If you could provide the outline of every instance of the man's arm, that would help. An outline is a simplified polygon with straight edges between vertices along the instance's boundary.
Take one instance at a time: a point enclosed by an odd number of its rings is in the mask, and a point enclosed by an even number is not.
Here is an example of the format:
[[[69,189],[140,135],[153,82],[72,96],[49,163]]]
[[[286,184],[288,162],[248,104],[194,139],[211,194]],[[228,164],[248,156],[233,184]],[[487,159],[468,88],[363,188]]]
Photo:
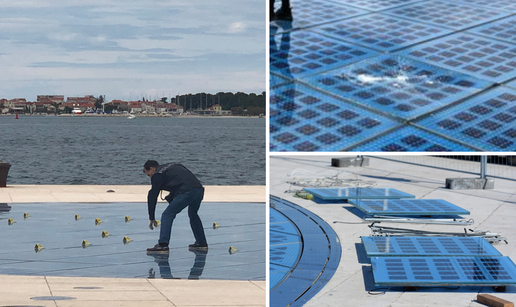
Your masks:
[[[161,174],[154,174],[151,178],[151,184],[152,186],[148,193],[148,208],[149,220],[155,220],[155,212],[157,201],[161,188],[162,181],[164,176]]]

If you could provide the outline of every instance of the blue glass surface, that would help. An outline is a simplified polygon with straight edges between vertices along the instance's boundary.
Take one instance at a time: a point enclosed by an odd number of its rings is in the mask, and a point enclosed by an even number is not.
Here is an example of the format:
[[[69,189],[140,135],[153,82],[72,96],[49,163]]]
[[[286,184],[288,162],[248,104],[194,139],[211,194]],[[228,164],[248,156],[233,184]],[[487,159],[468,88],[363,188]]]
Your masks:
[[[277,20],[271,23],[271,27],[281,27],[278,32],[294,30],[297,29],[310,27],[314,25],[342,19],[367,13],[367,11],[354,7],[338,3],[334,1],[312,0],[308,1],[292,0],[291,2],[292,14],[295,18],[290,22]],[[281,1],[275,1],[275,10],[277,11],[281,5]]]
[[[301,81],[326,91],[330,94],[350,100],[364,107],[377,112],[381,112],[403,120],[413,119],[424,114],[438,109],[469,96],[490,85],[490,83],[411,59],[394,55],[384,55],[362,61],[353,65],[300,79]]]
[[[279,266],[271,260],[270,279],[270,306],[302,306],[320,290],[330,280],[339,264],[341,251],[340,244],[337,236],[331,227],[316,215],[305,209],[285,200],[272,196],[270,200],[273,219],[278,222],[282,220],[281,215],[278,219],[278,214],[282,214],[299,229],[303,241],[301,256],[295,265],[294,270],[285,270],[283,266]],[[288,255],[278,253],[274,254],[279,258]],[[271,243],[271,254],[277,250]],[[291,227],[285,227],[286,232],[291,232]],[[274,224],[284,224],[275,222]]]
[[[371,260],[375,285],[380,286],[412,286],[467,285],[480,286],[484,285],[497,286],[516,285],[516,266],[509,257],[451,257],[447,258],[441,257],[373,257]]]
[[[392,188],[363,188],[357,187],[359,188],[303,188],[303,190],[325,200],[359,199],[388,199],[392,198],[396,199],[401,198],[415,198],[415,196]]]
[[[373,237],[361,236],[368,257],[395,256],[430,256],[434,257],[467,256],[501,256],[503,255],[485,239],[482,237],[388,237]]]
[[[451,33],[453,30],[427,25],[397,17],[380,14],[370,14],[327,24],[313,28],[312,30],[331,37],[344,40],[376,50],[384,52],[398,50],[405,47],[443,35]]]
[[[491,37],[497,39],[506,41],[510,43],[516,44],[516,16],[512,16],[501,20],[496,21],[480,26],[467,30],[474,34],[483,35]]]
[[[410,200],[402,199],[387,199],[383,200],[349,200],[349,203],[353,204],[355,207],[368,214],[383,215],[469,215],[470,212],[444,200],[438,199],[408,199]]]
[[[365,110],[359,107],[343,102],[305,86],[293,83],[272,89],[270,100],[270,138],[271,150],[276,151],[337,151],[371,138],[399,125],[396,121]]]
[[[486,151],[512,151],[516,150],[516,90],[502,87],[484,93],[468,100],[461,104],[437,113],[418,122],[416,124],[428,129],[449,137],[460,140],[466,143]]]
[[[296,31],[274,35],[271,32],[270,41],[270,70],[271,74],[277,74],[292,81],[303,76],[311,75],[356,62],[376,54],[374,51],[331,38],[325,37],[319,34],[306,31]]]
[[[419,22],[432,24],[437,26],[446,27],[457,30],[463,29],[488,22],[494,20],[511,15],[511,13],[491,7],[491,8],[478,7],[463,3],[451,1],[425,1],[384,11],[382,13],[398,16],[404,18],[411,19]]]
[[[450,140],[414,127],[408,126],[397,130],[393,133],[376,139],[368,143],[353,148],[349,151],[359,151],[363,152],[370,151],[401,152],[405,151],[438,152],[465,151],[472,151],[476,148],[460,144],[453,140]]]
[[[378,11],[405,5],[416,2],[420,2],[422,0],[332,0],[333,2],[337,2],[343,4],[362,8],[373,11]]]
[[[169,255],[147,255],[146,248],[156,245],[160,229],[152,231],[148,228],[147,207],[145,203],[114,203],[92,204],[65,203],[11,204],[12,212],[1,214],[0,218],[12,218],[17,222],[10,227],[4,219],[0,219],[0,242],[0,274],[46,276],[116,277],[133,278],[195,278],[206,279],[265,280],[266,275],[265,264],[266,234],[265,205],[261,203],[215,203],[203,202],[199,211],[204,227],[209,246],[208,252],[190,252],[187,246],[195,241],[190,226],[186,210],[180,213],[174,221]],[[158,203],[156,215],[159,219],[166,204]],[[34,246],[38,243],[45,248],[35,254]],[[229,255],[228,248],[233,245],[239,251]],[[85,248],[81,247],[84,239],[92,244]],[[123,243],[124,236],[132,240],[127,244]],[[215,221],[221,226],[215,229],[211,226]],[[102,238],[102,231],[107,231],[109,236]],[[99,225],[94,225],[97,218],[103,222]],[[31,216],[23,220],[24,211]],[[78,221],[74,218],[76,214],[82,217]],[[126,223],[125,216],[129,216],[131,220]]]
[[[506,12],[509,12],[516,13],[516,2],[512,0],[496,0],[496,10],[502,10]],[[495,3],[491,0],[455,0],[455,2],[460,3],[471,6],[471,5],[476,6],[482,7],[490,9],[493,9],[493,3]]]
[[[465,33],[457,33],[451,35],[412,47],[400,52],[400,54],[406,56],[435,65],[464,73],[483,80],[501,83],[516,77],[516,45],[493,39]]]

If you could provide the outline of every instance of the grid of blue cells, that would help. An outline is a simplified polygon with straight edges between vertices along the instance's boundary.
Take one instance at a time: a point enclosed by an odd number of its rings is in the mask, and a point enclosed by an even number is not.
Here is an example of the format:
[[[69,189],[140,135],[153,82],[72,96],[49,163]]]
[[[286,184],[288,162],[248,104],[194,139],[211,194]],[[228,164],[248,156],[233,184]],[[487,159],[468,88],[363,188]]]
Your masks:
[[[473,151],[476,149],[444,138],[411,126],[407,126],[397,130],[396,132],[389,135],[383,136],[371,142],[352,148],[351,151],[357,151],[368,152],[373,151],[396,152],[407,152],[412,151],[429,152]]]
[[[397,16],[421,22],[449,28],[457,30],[463,29],[477,25],[511,15],[510,12],[499,11],[488,8],[472,6],[468,4],[456,3],[452,3],[449,1],[426,1],[384,11],[383,13]]]
[[[288,32],[281,34],[270,36],[270,70],[271,74],[279,74],[286,78],[293,79],[308,75],[312,75],[316,73],[352,63],[374,55],[377,53],[362,47],[354,46],[338,40],[334,40],[315,33],[303,32]]]
[[[511,43],[516,44],[516,15],[511,17],[507,18],[486,24],[482,26],[476,27],[467,31],[475,34],[484,35]]]
[[[416,2],[420,2],[422,0],[332,0],[333,2],[337,2],[349,6],[353,6],[373,11],[378,11],[400,6]]]
[[[499,10],[503,10],[502,11],[515,13],[516,11],[516,2],[513,0],[496,0],[495,10]],[[491,9],[493,8],[494,4],[493,0],[455,0],[455,2],[470,5],[483,7]]]
[[[516,267],[509,257],[452,257],[448,258],[442,257],[372,257],[371,261],[373,268],[374,279],[376,285],[402,285],[406,286],[410,285],[414,286],[421,285],[448,285],[452,282],[458,285],[511,285],[516,284]]]
[[[417,123],[418,125],[437,132],[463,141],[474,146],[491,151],[512,151],[516,150],[516,90],[505,88],[498,88],[480,95],[445,111],[439,112]]]
[[[302,85],[292,83],[272,89],[270,97],[270,123],[271,151],[338,151],[347,146],[358,143],[382,133],[399,125],[396,121],[381,116],[322,94]]]
[[[469,34],[458,33],[412,47],[399,53],[410,57],[452,70],[456,70],[481,79],[500,83],[516,77],[516,45],[511,44],[488,38]]]
[[[396,50],[417,43],[450,33],[452,30],[419,23],[391,16],[380,14],[369,14],[367,15],[353,18],[342,21],[325,24],[313,29],[314,31],[339,39],[345,40],[355,44],[362,45],[366,47],[384,52]]]
[[[353,65],[308,77],[301,78],[301,81],[320,88],[334,95],[348,99],[376,111],[380,111],[386,114],[406,120],[413,119],[428,112],[433,111],[472,94],[490,85],[490,83],[410,59],[394,55],[385,55],[362,61]]]
[[[364,199],[387,199],[410,198],[415,198],[415,196],[392,188],[372,188],[368,187],[362,188],[363,187],[355,188],[303,188],[303,190],[325,200]]]
[[[452,256],[501,256],[503,255],[486,240],[482,237],[389,237],[379,237],[381,236],[370,237],[362,236],[362,241],[368,257],[383,256],[441,256],[445,257]]]
[[[379,215],[469,215],[470,212],[444,200],[436,199],[408,199],[410,200],[402,199],[385,199],[383,200],[349,200],[349,202],[362,211],[368,214]]]
[[[346,6],[334,1],[334,2],[317,0],[311,1],[307,1],[291,0],[292,15],[294,17],[292,22],[275,21],[270,25],[278,25],[285,30],[289,31],[290,30],[300,28],[304,28],[319,24],[367,13],[367,11],[354,7]],[[277,11],[281,6],[281,0],[275,0],[275,10]]]

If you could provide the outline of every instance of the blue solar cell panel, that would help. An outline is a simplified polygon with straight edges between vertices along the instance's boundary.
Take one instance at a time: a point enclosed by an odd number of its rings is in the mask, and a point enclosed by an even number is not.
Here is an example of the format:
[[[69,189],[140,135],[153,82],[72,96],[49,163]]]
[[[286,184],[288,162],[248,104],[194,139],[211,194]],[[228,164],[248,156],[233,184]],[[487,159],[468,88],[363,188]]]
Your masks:
[[[438,199],[412,199],[408,200],[402,199],[386,199],[382,200],[350,200],[349,203],[353,204],[355,207],[368,214],[381,215],[469,215],[470,212],[444,200]]]
[[[272,289],[277,286],[280,282],[286,278],[291,271],[291,268],[286,267],[270,263],[269,268],[270,266],[269,272],[270,272],[269,276],[270,288]]]
[[[300,78],[301,81],[328,92],[333,95],[347,99],[376,111],[394,116],[404,120],[412,119],[429,112],[434,111],[447,105],[469,96],[492,84],[463,74],[457,73],[418,61],[396,55],[383,55],[341,68],[311,76]]]
[[[516,2],[513,0],[496,0],[496,9],[506,11],[504,12],[509,12],[516,13]],[[493,9],[493,3],[495,3],[491,0],[455,0],[455,2],[460,3],[471,6],[471,5],[489,8],[489,9]]]
[[[353,6],[373,11],[378,11],[396,7],[401,6],[412,3],[422,1],[420,0],[332,0],[333,2],[337,2],[343,4],[347,6]]]
[[[385,237],[369,237],[363,236],[362,240],[368,257],[393,256],[430,256],[434,257],[467,256],[475,256],[494,257],[503,256],[500,252],[490,244],[487,240],[482,237]]]
[[[360,108],[343,102],[302,85],[292,83],[272,89],[270,100],[270,151],[338,151],[367,139],[373,137],[400,125],[395,121]]]
[[[516,89],[516,80],[513,81],[508,83],[507,85],[515,89]]]
[[[408,126],[397,130],[393,133],[383,136],[372,141],[359,146],[348,149],[348,151],[356,151],[367,152],[372,151],[395,152],[415,151],[422,152],[431,152],[468,151],[472,151],[476,149],[461,144],[427,132],[420,129]]]
[[[487,80],[500,83],[516,77],[516,45],[485,37],[470,34],[460,33],[451,35],[412,47],[400,52],[401,55],[411,57],[428,63],[464,73],[483,80]]]
[[[446,27],[457,30],[466,28],[481,24],[504,17],[511,15],[511,12],[498,11],[492,7],[488,8],[473,6],[469,4],[461,3],[455,3],[448,1],[425,1],[384,11],[381,13],[390,14],[425,23]]]
[[[373,257],[371,260],[375,285],[380,286],[423,286],[454,285],[468,285],[479,286],[483,285],[496,286],[516,285],[516,266],[509,257],[452,257],[448,258],[440,257]]]
[[[278,75],[271,73],[270,75],[269,73],[270,79],[270,87],[271,89],[284,84],[291,83],[289,80]]]
[[[318,0],[311,1],[304,1],[301,3],[297,2],[292,4],[292,14],[294,17],[292,22],[278,21],[273,21],[272,25],[278,25],[289,30],[309,27],[315,25],[345,18],[367,13],[367,11],[355,7],[355,8],[334,2]],[[281,5],[281,1],[275,1],[275,10],[279,9]]]
[[[401,198],[415,198],[415,196],[392,188],[303,188],[303,190],[316,196],[322,199],[329,200],[357,199],[388,199],[392,198],[396,199]]]
[[[498,88],[477,96],[444,111],[438,112],[416,123],[418,125],[455,139],[460,140],[466,143],[486,151],[511,151],[516,150],[516,90],[512,90],[508,88],[498,87]]]
[[[368,57],[374,56],[377,52],[361,47],[352,45],[348,43],[322,36],[322,35],[305,31],[294,31],[270,36],[270,71],[271,73],[280,75],[288,79],[293,80],[303,76],[317,74],[317,73],[356,62]]]
[[[337,22],[329,23],[312,29],[319,33],[361,45],[384,52],[397,50],[401,48],[453,32],[453,30],[441,28],[434,26],[422,24],[397,17],[380,14],[370,14],[364,16],[356,17]]]
[[[468,32],[475,34],[483,35],[502,40],[506,41],[510,43],[516,43],[516,15],[511,17],[507,18],[476,27],[468,30]]]

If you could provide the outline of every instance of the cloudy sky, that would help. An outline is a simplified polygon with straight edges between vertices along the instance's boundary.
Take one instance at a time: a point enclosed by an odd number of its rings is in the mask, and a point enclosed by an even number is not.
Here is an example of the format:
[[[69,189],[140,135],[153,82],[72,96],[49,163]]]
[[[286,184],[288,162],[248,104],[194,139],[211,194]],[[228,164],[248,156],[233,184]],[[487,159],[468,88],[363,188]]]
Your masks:
[[[260,93],[265,90],[266,79],[265,0],[66,0],[0,0],[0,97],[9,99],[23,97],[30,101],[36,100],[36,95],[93,96],[106,95],[107,100],[149,98],[201,92],[214,93],[221,91],[232,92]]]

